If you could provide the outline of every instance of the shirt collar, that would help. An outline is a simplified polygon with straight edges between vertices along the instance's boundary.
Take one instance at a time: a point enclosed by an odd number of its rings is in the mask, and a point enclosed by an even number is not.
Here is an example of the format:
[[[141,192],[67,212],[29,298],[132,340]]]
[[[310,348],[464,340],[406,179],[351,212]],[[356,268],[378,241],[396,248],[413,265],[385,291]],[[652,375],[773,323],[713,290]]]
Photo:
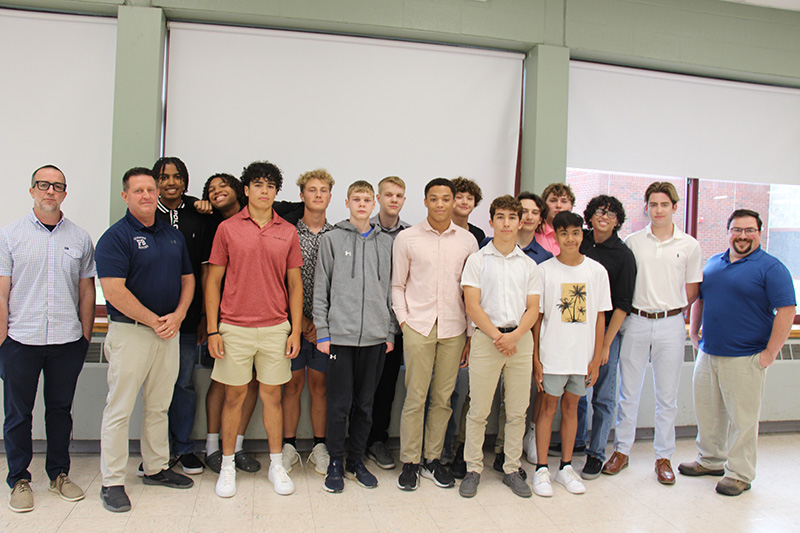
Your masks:
[[[241,211],[234,216],[244,220],[248,219],[257,225],[259,225],[251,218],[249,210],[249,206],[245,206]],[[272,217],[271,219],[262,229],[267,227],[273,224],[280,224],[284,222],[284,219],[278,215],[276,211],[273,208]]]
[[[35,214],[33,208],[32,208],[28,216],[29,220],[35,225],[44,229],[47,229],[45,225],[38,218]],[[55,224],[54,228],[58,228],[64,221],[66,219],[64,215],[60,212],[61,217],[60,217],[59,221]]]
[[[422,222],[424,230],[440,235],[430,224],[426,215],[426,218]],[[444,235],[451,232],[455,232],[457,227],[451,220],[449,226],[445,231],[440,234]]]
[[[481,251],[484,255],[494,255],[501,258],[505,259],[509,259],[515,256],[527,257],[517,244],[508,256],[503,255],[495,246],[492,239],[487,245],[482,248]]]
[[[375,225],[380,227],[383,231],[387,233],[391,233],[408,228],[409,224],[399,218],[397,222],[393,227],[389,228],[384,227],[380,222],[379,214],[371,217],[370,222]]]
[[[671,237],[665,241],[660,242],[666,242],[673,239],[679,239],[683,238],[684,233],[679,229],[677,225],[673,221],[673,233]],[[652,222],[646,226],[647,235],[657,240],[659,240],[652,232]]]
[[[144,226],[136,217],[132,215],[129,209],[126,209],[126,213],[125,218],[130,225],[137,231],[144,229],[154,232],[159,225],[159,221],[158,217],[155,217],[154,224],[151,226]]]
[[[594,239],[594,233],[592,229],[586,229],[585,231],[584,238],[588,239],[596,246],[602,246],[606,247],[611,248],[615,247],[621,241],[616,230],[612,230],[612,235],[607,239],[601,243],[597,243]]]
[[[157,204],[157,209],[162,212],[164,213],[168,213],[169,211],[176,210],[182,210],[186,205],[183,196],[181,198],[181,203],[177,208],[173,209],[171,209],[167,207],[162,203],[160,195]]]
[[[765,253],[759,244],[759,247],[751,253],[735,262],[738,263],[748,261],[757,261],[761,259]],[[722,260],[727,263],[732,264],[730,260],[730,247],[722,255]]]

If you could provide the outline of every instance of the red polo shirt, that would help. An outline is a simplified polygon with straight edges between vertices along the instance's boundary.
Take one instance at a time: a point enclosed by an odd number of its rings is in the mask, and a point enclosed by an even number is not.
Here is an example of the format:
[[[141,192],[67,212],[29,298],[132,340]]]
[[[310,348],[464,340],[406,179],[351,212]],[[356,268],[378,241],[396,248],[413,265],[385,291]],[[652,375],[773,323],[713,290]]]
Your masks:
[[[272,220],[262,228],[250,217],[249,208],[245,207],[242,211],[222,222],[217,230],[208,263],[227,267],[220,309],[220,321],[232,325],[246,327],[259,327],[274,326],[288,319],[288,291],[286,283],[286,270],[301,267],[303,262],[296,228],[274,212]]]

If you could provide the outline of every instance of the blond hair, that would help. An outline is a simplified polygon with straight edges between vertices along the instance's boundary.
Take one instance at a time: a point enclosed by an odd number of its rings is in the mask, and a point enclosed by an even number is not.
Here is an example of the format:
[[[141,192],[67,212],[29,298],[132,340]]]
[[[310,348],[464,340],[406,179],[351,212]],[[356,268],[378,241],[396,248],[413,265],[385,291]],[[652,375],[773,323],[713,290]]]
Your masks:
[[[368,193],[374,196],[374,189],[372,185],[368,182],[363,180],[357,180],[348,187],[347,194],[348,199],[353,192],[361,192]]]
[[[308,182],[313,179],[317,179],[324,182],[331,191],[335,182],[331,175],[324,169],[316,169],[304,173],[299,176],[296,183],[300,187],[300,192],[304,192],[304,188]]]
[[[378,184],[378,190],[380,194],[385,184],[392,184],[402,188],[405,193],[406,188],[406,184],[400,177],[396,176],[387,176],[381,180]]]

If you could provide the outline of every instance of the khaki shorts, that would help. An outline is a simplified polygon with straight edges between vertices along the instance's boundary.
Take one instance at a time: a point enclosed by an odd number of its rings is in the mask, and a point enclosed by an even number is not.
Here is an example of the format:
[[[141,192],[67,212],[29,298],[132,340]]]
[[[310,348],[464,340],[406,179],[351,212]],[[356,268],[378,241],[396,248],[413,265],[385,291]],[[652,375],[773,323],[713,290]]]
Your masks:
[[[286,346],[291,327],[289,321],[274,326],[253,328],[220,323],[219,330],[223,342],[224,358],[215,360],[211,378],[223,384],[235,386],[245,385],[251,381],[255,367],[257,380],[267,385],[283,385],[291,379],[291,359],[286,358]]]
[[[548,374],[544,373],[542,385],[546,394],[557,397],[561,397],[564,392],[569,392],[578,396],[584,396],[586,393],[585,375],[570,374],[572,375]]]

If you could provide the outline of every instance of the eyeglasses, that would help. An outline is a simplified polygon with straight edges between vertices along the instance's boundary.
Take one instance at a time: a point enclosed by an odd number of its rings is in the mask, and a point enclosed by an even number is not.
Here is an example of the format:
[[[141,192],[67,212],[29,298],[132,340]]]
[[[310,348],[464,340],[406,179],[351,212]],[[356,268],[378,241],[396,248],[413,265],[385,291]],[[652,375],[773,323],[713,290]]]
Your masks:
[[[751,236],[760,231],[755,228],[744,228],[732,227],[728,230],[734,235],[740,235],[744,232],[747,236]]]
[[[66,191],[66,184],[58,182],[50,182],[42,180],[38,180],[33,183],[34,187],[41,191],[46,191],[52,186],[54,192],[58,193],[62,193]]]
[[[617,218],[618,214],[614,212],[606,209],[597,209],[593,214],[599,217],[604,215],[613,220]]]

